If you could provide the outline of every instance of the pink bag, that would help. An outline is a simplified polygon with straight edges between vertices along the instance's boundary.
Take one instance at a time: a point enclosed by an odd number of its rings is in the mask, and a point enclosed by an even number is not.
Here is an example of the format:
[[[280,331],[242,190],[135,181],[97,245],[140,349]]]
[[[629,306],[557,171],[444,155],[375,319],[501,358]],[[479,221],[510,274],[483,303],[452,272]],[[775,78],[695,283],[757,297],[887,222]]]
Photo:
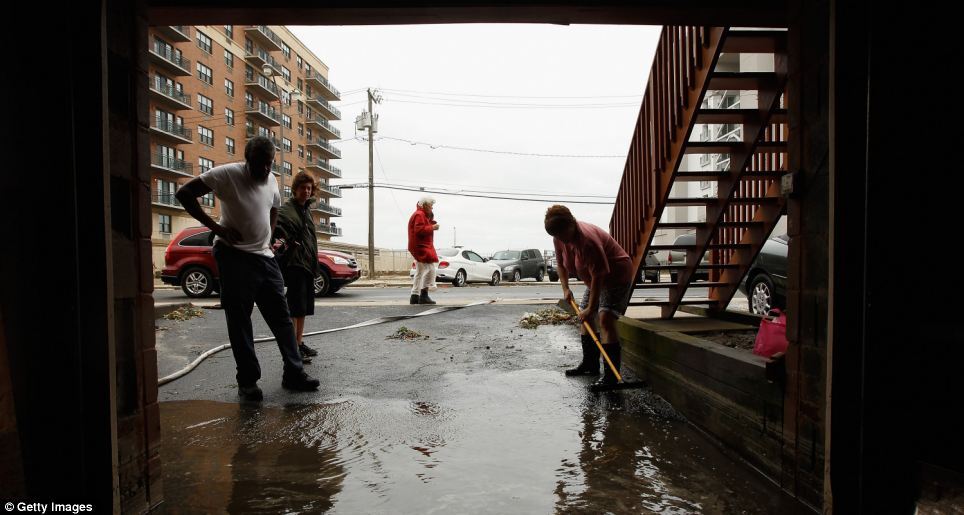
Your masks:
[[[785,352],[788,346],[788,341],[786,337],[786,315],[778,309],[774,308],[769,313],[777,313],[775,319],[771,319],[764,317],[761,321],[752,353],[768,358],[772,357],[775,354]]]

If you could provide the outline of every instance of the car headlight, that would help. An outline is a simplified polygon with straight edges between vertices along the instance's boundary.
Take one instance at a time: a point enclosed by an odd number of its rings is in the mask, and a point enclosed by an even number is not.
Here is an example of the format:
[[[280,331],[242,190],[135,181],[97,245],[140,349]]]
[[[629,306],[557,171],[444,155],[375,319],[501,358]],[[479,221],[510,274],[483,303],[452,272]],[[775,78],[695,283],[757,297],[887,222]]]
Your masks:
[[[341,257],[335,256],[328,256],[328,258],[332,260],[335,264],[348,265],[350,261],[346,259]]]
[[[510,266],[505,266],[507,267],[503,267],[502,270],[503,272],[507,272],[511,270],[513,268]]]

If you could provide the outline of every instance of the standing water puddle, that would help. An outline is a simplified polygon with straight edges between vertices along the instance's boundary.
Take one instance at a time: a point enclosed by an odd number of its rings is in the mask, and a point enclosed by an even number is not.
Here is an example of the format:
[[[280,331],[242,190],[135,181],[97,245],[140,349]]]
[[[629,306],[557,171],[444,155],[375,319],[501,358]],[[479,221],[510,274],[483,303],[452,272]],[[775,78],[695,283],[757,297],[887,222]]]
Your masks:
[[[394,399],[349,397],[318,404],[261,407],[209,401],[162,402],[164,491],[166,511],[173,513],[500,513],[789,513],[791,504],[778,489],[720,451],[678,417],[663,400],[644,389],[597,395],[586,392],[583,382],[570,380],[557,371],[527,369],[445,374],[442,387],[432,391],[431,398]]]

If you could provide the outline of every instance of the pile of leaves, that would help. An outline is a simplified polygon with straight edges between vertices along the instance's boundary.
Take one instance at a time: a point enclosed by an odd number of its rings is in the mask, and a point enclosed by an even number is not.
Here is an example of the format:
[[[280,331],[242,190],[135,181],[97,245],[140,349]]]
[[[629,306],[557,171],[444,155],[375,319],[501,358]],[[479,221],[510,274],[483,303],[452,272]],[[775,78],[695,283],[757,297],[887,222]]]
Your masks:
[[[185,321],[197,317],[203,317],[204,315],[202,310],[193,306],[187,306],[173,310],[162,317],[169,320]]]
[[[404,326],[402,326],[394,333],[386,337],[388,339],[395,339],[408,341],[425,339],[426,340],[430,338],[428,335],[424,335],[408,328]]]
[[[527,329],[534,329],[541,325],[558,325],[563,324],[574,325],[578,322],[578,317],[554,307],[540,309],[534,313],[524,313],[522,318],[519,323],[520,327]]]

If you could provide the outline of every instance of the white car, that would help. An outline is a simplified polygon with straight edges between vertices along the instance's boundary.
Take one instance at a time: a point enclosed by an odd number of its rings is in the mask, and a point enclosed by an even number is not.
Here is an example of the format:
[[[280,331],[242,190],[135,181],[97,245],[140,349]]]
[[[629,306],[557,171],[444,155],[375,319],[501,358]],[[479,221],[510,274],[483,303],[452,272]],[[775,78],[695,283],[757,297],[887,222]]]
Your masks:
[[[464,286],[470,282],[487,282],[493,286],[500,284],[502,276],[499,266],[494,263],[489,263],[474,251],[463,248],[440,248],[436,249],[439,259],[436,277],[436,282],[449,281],[456,287]],[[415,262],[413,261],[409,276],[414,277],[415,269]]]

